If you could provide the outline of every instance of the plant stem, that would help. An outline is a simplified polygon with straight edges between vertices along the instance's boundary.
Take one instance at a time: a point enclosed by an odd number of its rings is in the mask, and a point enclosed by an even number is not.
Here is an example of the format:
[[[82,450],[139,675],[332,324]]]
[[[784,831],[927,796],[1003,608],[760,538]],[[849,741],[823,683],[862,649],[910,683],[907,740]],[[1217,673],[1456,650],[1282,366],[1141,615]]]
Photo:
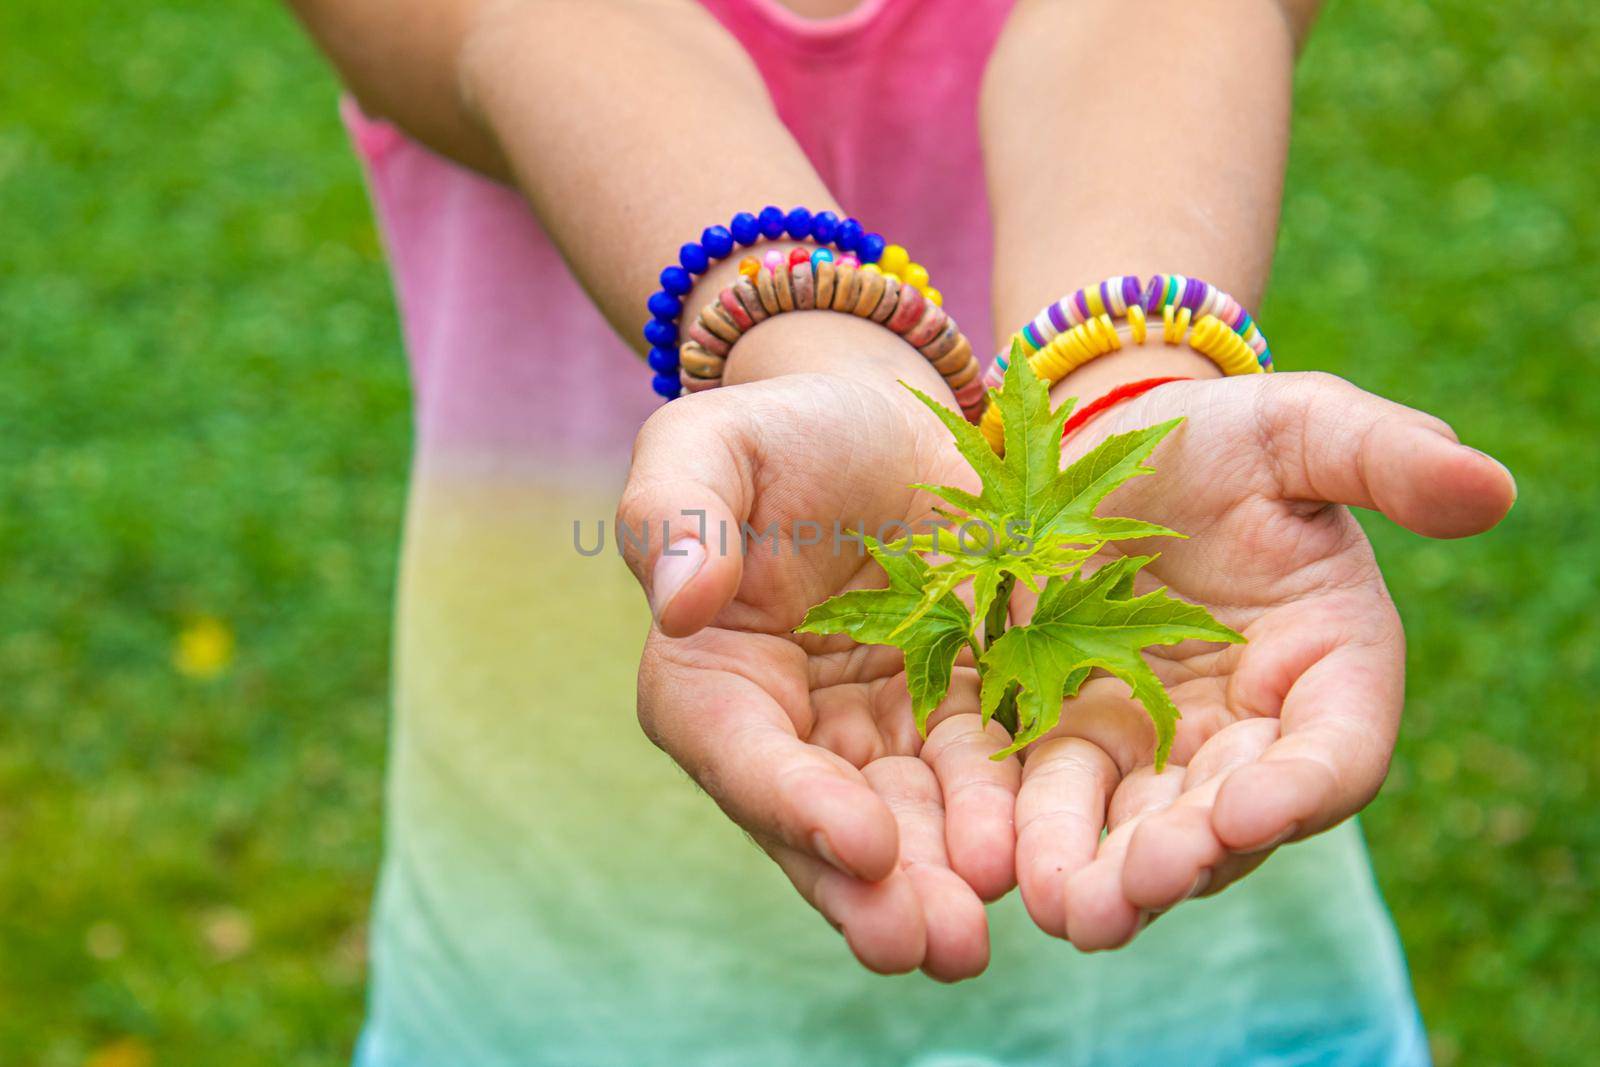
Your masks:
[[[1009,603],[1016,579],[1009,575],[1001,580],[984,620],[984,647],[986,651],[1004,633],[1008,617]],[[1016,703],[1016,686],[1010,687],[993,715],[1014,737],[1018,727]]]
[[[992,646],[1005,630],[1008,617],[1009,601],[1015,582],[1015,577],[1008,575],[1001,579],[994,598],[986,613],[984,621],[984,646],[985,650]]]

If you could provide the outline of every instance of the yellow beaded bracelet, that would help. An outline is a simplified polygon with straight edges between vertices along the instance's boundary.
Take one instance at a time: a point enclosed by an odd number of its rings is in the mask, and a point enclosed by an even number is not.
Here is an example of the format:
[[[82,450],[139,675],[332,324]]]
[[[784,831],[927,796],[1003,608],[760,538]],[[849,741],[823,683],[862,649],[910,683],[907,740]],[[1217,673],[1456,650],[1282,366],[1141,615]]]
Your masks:
[[[1116,323],[1108,313],[1096,315],[1063,332],[1029,357],[1020,339],[1014,339],[1011,358],[1027,358],[1035,373],[1051,387],[1075,370],[1093,360],[1123,347],[1124,335],[1135,344],[1144,344],[1148,333],[1143,309],[1135,305],[1128,308],[1125,325]],[[1237,332],[1214,315],[1205,315],[1190,328],[1191,308],[1164,307],[1162,339],[1168,345],[1184,344],[1213,361],[1226,376],[1268,372],[1271,367],[1260,364],[1257,354]],[[1003,422],[998,405],[988,404],[978,424],[986,439],[997,452],[1003,452]]]

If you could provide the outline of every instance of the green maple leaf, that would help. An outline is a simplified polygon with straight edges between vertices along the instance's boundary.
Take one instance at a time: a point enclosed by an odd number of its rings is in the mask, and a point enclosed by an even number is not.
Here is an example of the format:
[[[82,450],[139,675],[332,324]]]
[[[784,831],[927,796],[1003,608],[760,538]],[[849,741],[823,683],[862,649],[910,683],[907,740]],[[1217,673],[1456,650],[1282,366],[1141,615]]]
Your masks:
[[[1151,716],[1157,731],[1156,768],[1165,767],[1180,713],[1141,654],[1144,648],[1192,639],[1237,642],[1245,638],[1214,620],[1206,610],[1158,591],[1135,598],[1134,577],[1154,557],[1124,557],[1083,579],[1078,570],[1110,541],[1179,534],[1155,523],[1094,513],[1110,493],[1131,478],[1152,473],[1145,461],[1180,419],[1108,438],[1064,471],[1060,467],[1062,432],[1073,402],[1051,411],[1047,388],[1015,346],[1001,392],[991,395],[1004,417],[1004,453],[996,454],[980,431],[955,412],[912,389],[944,424],[983,485],[978,494],[951,486],[919,485],[966,514],[939,511],[952,525],[885,545],[866,537],[867,546],[889,576],[888,588],[847,592],[810,610],[798,631],[848,634],[862,643],[895,645],[905,652],[908,685],[919,731],[948,692],[954,662],[964,644],[980,654],[981,706],[986,721],[1004,707],[1004,723],[1015,726],[1013,744],[998,759],[1040,738],[1060,721],[1062,701],[1074,695],[1095,668],[1122,678]],[[1004,598],[1019,581],[1041,596],[1031,623],[1005,631]],[[970,612],[955,595],[956,588],[969,581],[975,606]],[[985,620],[987,651],[980,651],[975,636],[979,620]]]
[[[1049,580],[1029,624],[1007,630],[981,657],[983,715],[987,721],[1013,685],[1021,687],[1017,697],[1018,729],[1012,746],[996,758],[1012,753],[1042,736],[1059,722],[1063,699],[1075,695],[1092,668],[1102,669],[1124,681],[1151,717],[1157,731],[1156,770],[1163,769],[1172,745],[1179,711],[1140,652],[1148,646],[1175,644],[1188,639],[1236,643],[1245,641],[1243,636],[1213,619],[1206,609],[1172,597],[1163,589],[1132,597],[1132,579],[1153,557],[1123,557],[1088,576]]]
[[[902,541],[887,547],[872,537],[863,535],[867,548],[889,577],[888,588],[853,590],[833,597],[809,610],[796,632],[823,634],[845,633],[862,644],[884,644],[899,647],[904,653],[907,683],[918,729],[924,733],[928,717],[947,694],[956,657],[971,641],[972,622],[965,604],[947,591],[922,608],[931,568]]]
[[[966,580],[972,581],[973,605],[970,615],[973,632],[990,607],[1002,582],[1009,575],[1025,583],[1037,593],[1042,579],[1072,572],[1097,550],[1098,545],[1080,548],[1067,543],[1042,544],[1024,536],[1008,536],[1006,530],[993,528],[985,520],[973,518],[952,528],[943,527],[930,534],[921,534],[894,543],[891,548],[948,557],[928,569],[923,598],[901,626],[911,626],[934,604]]]
[[[948,530],[911,539],[915,551],[940,553],[950,557],[932,568],[934,579],[907,625],[962,582],[971,579],[975,602],[971,618],[982,619],[1003,579],[1010,576],[1038,591],[1038,580],[1070,573],[1105,541],[1160,536],[1182,536],[1163,526],[1129,518],[1097,516],[1094,509],[1116,488],[1131,478],[1154,472],[1143,462],[1181,419],[1110,437],[1063,471],[1060,467],[1062,431],[1074,405],[1071,399],[1052,412],[1046,384],[1034,373],[1019,345],[1014,345],[1003,388],[994,398],[1004,420],[1005,455],[997,455],[975,425],[923,393],[911,389],[948,428],[960,452],[983,482],[978,495],[953,486],[917,485],[967,513],[967,518],[951,517],[955,524],[990,532],[988,537],[964,538]]]
[[[976,494],[951,486],[918,485],[999,532],[1017,531],[1041,545],[1091,545],[1110,540],[1181,535],[1163,526],[1128,518],[1096,516],[1095,510],[1108,494],[1132,477],[1153,473],[1143,462],[1181,419],[1110,437],[1064,471],[1060,467],[1062,431],[1075,403],[1070,399],[1052,412],[1047,386],[1034,372],[1019,343],[1015,343],[1001,391],[993,395],[1004,422],[1004,455],[996,455],[980,431],[963,417],[917,390],[912,390],[948,428],[960,452],[982,480],[982,491]]]

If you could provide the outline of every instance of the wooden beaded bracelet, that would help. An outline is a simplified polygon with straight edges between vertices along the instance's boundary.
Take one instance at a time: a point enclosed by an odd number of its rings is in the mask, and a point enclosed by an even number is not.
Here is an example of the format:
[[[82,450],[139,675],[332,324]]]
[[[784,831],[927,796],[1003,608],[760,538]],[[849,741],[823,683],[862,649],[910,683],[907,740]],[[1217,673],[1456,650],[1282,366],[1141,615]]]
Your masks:
[[[836,259],[830,250],[795,248],[786,255],[774,248],[760,262],[749,256],[740,265],[740,280],[722,291],[687,328],[688,339],[679,347],[680,385],[688,393],[719,387],[730,352],[743,334],[769,317],[791,311],[828,310],[850,314],[882,324],[916,348],[942,376],[969,420],[978,418],[985,402],[985,390],[972,344],[936,299],[912,282],[888,273],[876,264],[863,264],[852,254]]]
[[[1209,358],[1228,376],[1273,371],[1271,350],[1255,322],[1233,297],[1209,283],[1179,275],[1154,275],[1143,288],[1136,276],[1116,276],[1076,292],[1047,307],[1031,322],[1011,336],[1010,352],[998,355],[985,378],[987,388],[999,388],[1012,355],[1026,356],[1036,373],[1051,386],[1091,360],[1122,347],[1124,331],[1136,345],[1146,341],[1150,317],[1161,314],[1163,341],[1169,345],[1185,344]],[[997,452],[1003,449],[1003,423],[997,406],[990,405],[981,416],[980,429]]]
[[[803,206],[786,211],[772,204],[757,214],[741,212],[734,215],[727,226],[715,225],[705,228],[698,242],[685,243],[679,250],[678,262],[664,267],[659,276],[661,288],[647,298],[648,319],[642,333],[650,348],[646,359],[654,374],[652,385],[655,392],[669,401],[681,394],[680,369],[678,361],[679,327],[683,298],[691,291],[696,277],[705,274],[713,264],[730,256],[736,249],[767,240],[790,239],[815,241],[819,246],[835,246],[840,254],[850,254],[861,264],[879,263],[881,271],[913,286],[936,303],[943,303],[938,291],[928,287],[928,272],[900,246],[889,244],[880,234],[869,232],[856,218],[841,219],[831,211],[812,212]]]

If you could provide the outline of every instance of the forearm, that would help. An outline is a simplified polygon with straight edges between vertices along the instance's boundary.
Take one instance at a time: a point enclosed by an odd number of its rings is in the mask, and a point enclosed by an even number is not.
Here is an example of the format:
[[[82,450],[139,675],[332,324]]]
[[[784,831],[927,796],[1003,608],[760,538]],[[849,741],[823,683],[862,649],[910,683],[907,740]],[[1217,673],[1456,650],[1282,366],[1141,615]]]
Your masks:
[[[518,185],[581,283],[619,333],[641,349],[646,297],[657,288],[657,273],[706,227],[770,203],[836,209],[832,196],[777,116],[758,73],[741,48],[699,4],[684,0],[291,0],[362,103],[436,150]],[[727,278],[714,273],[686,298],[685,308],[698,308]]]
[[[1315,4],[1252,0],[1202,5],[1176,0],[1154,0],[1133,10],[1115,0],[1024,0],[1006,28],[989,68],[982,105],[983,133],[996,235],[995,311],[1000,340],[1066,292],[1115,274],[1179,273],[1211,281],[1254,308],[1265,286],[1275,239],[1288,137],[1292,69],[1298,38],[1308,29]],[[1121,381],[1158,374],[1215,375],[1215,366],[1193,351],[1156,345],[1102,357],[1069,376],[1070,391],[1089,400]]]

